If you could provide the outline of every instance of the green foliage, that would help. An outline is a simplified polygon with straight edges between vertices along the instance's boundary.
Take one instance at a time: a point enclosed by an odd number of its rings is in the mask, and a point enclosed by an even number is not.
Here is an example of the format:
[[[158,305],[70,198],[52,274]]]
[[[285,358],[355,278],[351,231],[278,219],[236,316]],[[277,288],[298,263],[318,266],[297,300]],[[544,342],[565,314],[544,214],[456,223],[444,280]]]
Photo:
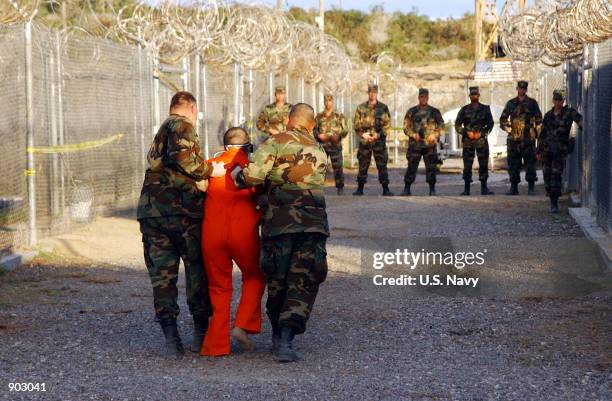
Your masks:
[[[430,61],[473,58],[474,17],[470,13],[456,19],[432,20],[426,16],[420,15],[416,9],[407,13],[396,12],[391,15],[387,26],[380,29],[386,29],[387,39],[384,43],[376,43],[371,40],[371,32],[377,28],[374,24],[384,12],[382,6],[374,6],[370,13],[353,10],[342,10],[334,9],[325,12],[325,29],[327,33],[335,37],[347,46],[349,51],[356,47],[356,55],[364,61],[369,61],[371,57],[384,51],[391,51],[406,64],[417,64]],[[309,10],[293,7],[288,12],[297,20],[313,23],[318,12],[313,9]]]

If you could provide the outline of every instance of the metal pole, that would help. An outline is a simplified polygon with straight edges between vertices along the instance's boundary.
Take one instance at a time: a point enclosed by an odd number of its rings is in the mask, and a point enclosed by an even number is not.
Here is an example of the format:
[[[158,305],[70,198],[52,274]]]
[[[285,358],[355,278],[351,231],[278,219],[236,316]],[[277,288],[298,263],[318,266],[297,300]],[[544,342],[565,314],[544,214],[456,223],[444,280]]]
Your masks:
[[[399,153],[398,149],[399,145],[398,132],[394,129],[393,131],[394,154],[394,164],[396,167],[399,163]],[[398,126],[398,100],[397,102],[398,92],[397,86],[398,85],[394,84],[394,128],[397,128]]]
[[[287,72],[285,75],[285,80],[286,96],[287,102],[289,98],[290,100],[291,98],[289,82],[289,75]],[[293,103],[295,103],[294,101]]]
[[[200,111],[201,99],[200,97],[201,93],[200,66],[200,55],[196,54],[194,57],[195,71],[195,81],[194,94],[198,107],[198,114],[196,117],[196,130],[199,134],[201,131],[201,109]]]
[[[187,56],[186,58],[183,58],[183,72],[182,76],[183,84],[183,90],[187,91],[189,88],[190,64]]]
[[[300,100],[303,104],[305,101],[305,81],[303,76],[301,76],[300,79]]]
[[[33,80],[32,51],[32,23],[28,22],[24,25],[25,45],[25,67],[26,101],[26,144],[28,150],[34,148],[34,133]],[[28,204],[29,208],[28,215],[28,242],[30,246],[34,246],[37,241],[36,206],[35,165],[34,152],[27,151],[27,162],[26,169],[28,196]]]
[[[234,107],[233,126],[238,126],[240,119],[240,82],[241,78],[240,69],[240,64],[236,62],[234,65]]]
[[[159,59],[157,55],[155,55],[153,61],[154,67],[157,71],[158,76],[154,78],[153,84],[154,108],[154,127],[153,131],[150,135],[154,136],[159,128],[161,123],[160,106],[160,84],[159,80],[160,66]]]
[[[253,70],[249,68],[249,79],[248,77],[249,83],[248,87],[249,89],[249,107],[248,116],[249,114],[248,123],[248,130],[252,144],[255,140],[254,129],[253,130],[254,122],[254,101],[253,97],[254,89],[254,77]]]
[[[58,145],[57,114],[56,115],[57,109],[56,105],[57,99],[57,92],[56,88],[57,84],[56,80],[55,55],[52,50],[49,54],[49,69],[45,68],[45,76],[47,76],[50,87],[48,110],[50,118],[50,134],[49,143],[53,146]],[[58,189],[59,165],[58,154],[53,152],[52,157],[51,170],[49,190],[50,214],[53,218],[59,214],[59,202],[60,204]]]
[[[268,83],[269,85],[269,102],[272,103],[274,102],[274,76],[272,72],[270,72],[269,75]]]
[[[147,166],[146,167],[147,161],[145,155],[146,150],[145,132],[144,115],[143,102],[144,104],[143,93],[143,80],[144,76],[143,71],[142,46],[138,44],[138,67],[139,101],[137,102],[139,106],[140,124],[140,162],[142,170],[141,178],[143,176]]]
[[[64,137],[64,119],[63,96],[63,78],[61,44],[62,43],[61,39],[60,32],[56,32],[55,41],[56,39],[57,81],[57,93],[58,105],[57,103],[58,111],[57,113],[58,117],[58,141],[59,145],[64,145],[65,140]],[[63,163],[60,163],[59,170],[60,168],[60,186],[61,190],[60,203],[60,209],[63,215],[65,208],[66,199],[65,180],[65,168]]]
[[[207,91],[206,64],[202,63],[202,111],[204,119],[203,118],[204,140],[204,150],[205,158],[208,159],[210,158],[209,151],[209,144],[208,121],[208,110],[207,105],[208,95]]]

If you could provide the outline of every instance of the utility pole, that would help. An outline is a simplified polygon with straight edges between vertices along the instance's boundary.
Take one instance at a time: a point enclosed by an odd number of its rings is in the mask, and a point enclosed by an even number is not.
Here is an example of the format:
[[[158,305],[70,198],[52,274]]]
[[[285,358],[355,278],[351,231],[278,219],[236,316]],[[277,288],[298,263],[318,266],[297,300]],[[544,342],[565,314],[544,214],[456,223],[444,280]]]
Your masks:
[[[284,9],[283,0],[277,0],[277,7],[279,10],[283,10]]]
[[[324,32],[324,0],[319,0],[319,16],[315,18],[315,21],[318,25],[321,31]]]
[[[482,32],[483,24],[483,0],[475,0],[475,61],[477,62],[483,60]]]

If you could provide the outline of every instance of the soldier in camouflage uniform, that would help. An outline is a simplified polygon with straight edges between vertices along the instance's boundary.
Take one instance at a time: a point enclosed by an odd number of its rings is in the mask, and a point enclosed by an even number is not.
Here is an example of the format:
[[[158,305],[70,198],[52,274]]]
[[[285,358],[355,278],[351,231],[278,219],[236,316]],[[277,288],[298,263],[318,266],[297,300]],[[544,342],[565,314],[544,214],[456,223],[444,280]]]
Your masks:
[[[256,125],[258,130],[268,135],[275,135],[286,131],[286,119],[292,106],[288,103],[286,103],[286,94],[284,86],[277,86],[275,89],[275,102],[268,105],[261,111],[258,117]]]
[[[479,179],[481,183],[481,195],[490,195],[494,193],[489,190],[487,185],[488,175],[489,146],[487,138],[494,126],[494,121],[489,106],[479,103],[480,94],[478,87],[469,87],[471,103],[462,107],[457,115],[455,122],[455,131],[462,135],[463,161],[464,165],[463,176],[465,188],[461,195],[470,195],[470,185],[472,181],[472,168],[475,156],[477,155],[479,167]]]
[[[507,151],[508,169],[511,187],[506,195],[518,195],[518,185],[520,181],[520,167],[524,164],[526,169],[525,178],[528,183],[528,195],[535,195],[535,181],[537,181],[536,166],[536,142],[542,121],[542,115],[537,101],[527,96],[528,83],[520,80],[517,85],[517,97],[508,101],[500,117],[500,127],[508,132]]]
[[[582,130],[582,116],[573,108],[568,106],[564,106],[564,93],[558,89],[553,92],[553,108],[544,115],[542,131],[538,142],[537,153],[538,158],[542,160],[543,166],[543,172],[546,192],[550,199],[552,213],[559,213],[558,198],[560,197],[562,188],[562,177],[567,156],[573,149],[572,143],[574,139],[570,137],[571,128],[574,121]]]
[[[196,99],[188,92],[178,92],[172,99],[169,116],[161,126],[154,139],[147,157],[149,166],[146,172],[137,210],[144,249],[145,262],[151,279],[156,319],[160,324],[165,335],[167,352],[179,359],[184,353],[175,318],[179,313],[177,285],[179,260],[182,259],[185,267],[187,302],[194,321],[194,343],[191,349],[198,353],[211,311],[206,277],[204,273],[201,248],[201,233],[204,195],[202,191],[206,189],[207,178],[212,175],[223,175],[223,165],[212,167],[206,163],[200,153],[198,137],[193,125],[197,115]]]
[[[356,110],[354,118],[354,128],[360,142],[357,155],[359,166],[359,170],[357,178],[358,189],[352,194],[358,196],[363,195],[363,190],[367,180],[368,170],[373,154],[375,161],[378,172],[379,181],[383,188],[382,196],[393,196],[393,194],[389,189],[389,180],[387,167],[388,157],[388,153],[386,145],[386,137],[389,133],[391,128],[389,108],[383,103],[378,101],[377,97],[378,93],[378,86],[374,84],[368,85],[368,93],[369,99],[367,102],[360,104]]]
[[[287,132],[270,137],[253,153],[253,161],[242,170],[238,167],[232,171],[232,177],[239,188],[255,185],[265,184],[269,203],[263,215],[261,232],[262,240],[261,267],[267,283],[268,297],[266,304],[267,314],[271,322],[273,333],[273,354],[279,362],[292,362],[298,358],[292,347],[293,336],[304,332],[320,285],[327,276],[326,243],[329,231],[323,190],[328,156],[313,134],[314,124],[314,111],[310,106],[301,103],[293,106],[290,114]]]
[[[323,143],[323,147],[330,159],[333,169],[335,183],[338,195],[343,195],[344,180],[343,169],[342,139],[348,135],[343,114],[333,111],[333,95],[327,93],[324,97],[325,111],[318,113],[315,119],[315,126],[314,133],[318,140]]]
[[[409,138],[407,153],[408,165],[405,176],[405,186],[401,196],[411,196],[411,185],[415,180],[421,158],[423,157],[426,169],[426,180],[429,185],[429,192],[430,196],[435,195],[436,173],[438,157],[437,152],[437,144],[444,128],[444,122],[441,113],[437,108],[433,107],[428,104],[429,96],[429,91],[422,87],[419,91],[419,104],[409,109],[406,114],[404,120],[404,132]]]

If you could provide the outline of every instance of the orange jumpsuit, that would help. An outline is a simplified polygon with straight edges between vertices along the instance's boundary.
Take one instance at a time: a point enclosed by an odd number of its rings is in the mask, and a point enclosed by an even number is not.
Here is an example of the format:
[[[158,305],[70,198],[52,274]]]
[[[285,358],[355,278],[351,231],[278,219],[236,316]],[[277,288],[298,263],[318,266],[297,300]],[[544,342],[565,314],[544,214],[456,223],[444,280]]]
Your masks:
[[[212,307],[212,314],[201,350],[201,355],[217,356],[230,354],[230,311],[232,295],[232,276],[233,260],[242,272],[242,291],[233,326],[244,329],[248,333],[259,333],[261,329],[261,300],[265,285],[259,265],[260,246],[258,228],[261,213],[256,210],[255,188],[237,190],[229,173],[235,165],[245,166],[248,162],[247,154],[238,148],[231,148],[209,162],[224,162],[227,172],[224,177],[210,178],[206,196],[202,238],[202,246],[205,268],[208,278],[209,291]]]

